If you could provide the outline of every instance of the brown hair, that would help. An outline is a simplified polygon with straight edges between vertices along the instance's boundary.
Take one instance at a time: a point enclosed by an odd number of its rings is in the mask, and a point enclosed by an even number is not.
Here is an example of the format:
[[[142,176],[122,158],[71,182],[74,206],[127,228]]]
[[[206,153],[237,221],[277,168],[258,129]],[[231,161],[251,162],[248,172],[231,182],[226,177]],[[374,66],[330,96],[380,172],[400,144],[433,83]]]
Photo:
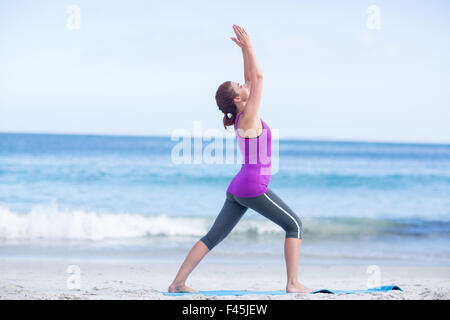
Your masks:
[[[215,99],[218,106],[220,110],[224,113],[223,123],[225,130],[226,127],[234,124],[237,114],[237,108],[233,100],[238,94],[231,85],[231,81],[226,81],[220,85],[216,93]],[[232,114],[231,118],[227,117],[228,113]]]

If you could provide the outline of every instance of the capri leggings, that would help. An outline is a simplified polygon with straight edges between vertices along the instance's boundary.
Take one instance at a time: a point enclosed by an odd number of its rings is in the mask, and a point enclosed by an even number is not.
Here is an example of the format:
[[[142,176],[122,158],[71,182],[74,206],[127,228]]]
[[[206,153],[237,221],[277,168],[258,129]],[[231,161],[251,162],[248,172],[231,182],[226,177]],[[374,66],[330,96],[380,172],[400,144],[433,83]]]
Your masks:
[[[256,197],[239,197],[227,192],[225,202],[213,225],[207,234],[200,239],[210,250],[216,246],[221,241],[226,238],[242,217],[249,207],[283,228],[286,233],[286,238],[302,238],[302,224],[299,218],[272,190],[268,189],[264,194]]]

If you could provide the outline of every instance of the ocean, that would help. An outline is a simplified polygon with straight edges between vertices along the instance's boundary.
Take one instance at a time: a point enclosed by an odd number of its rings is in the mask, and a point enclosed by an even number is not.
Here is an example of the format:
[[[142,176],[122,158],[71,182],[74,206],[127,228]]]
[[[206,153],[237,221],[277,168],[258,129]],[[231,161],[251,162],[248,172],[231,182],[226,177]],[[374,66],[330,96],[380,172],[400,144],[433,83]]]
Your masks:
[[[181,262],[192,245],[207,232],[223,205],[227,186],[240,167],[239,162],[225,163],[211,163],[207,161],[180,163],[174,160],[173,152],[179,142],[167,137],[134,136],[0,133],[0,258],[91,260],[133,261],[145,263],[159,259]],[[321,264],[368,264],[450,265],[450,145],[288,140],[280,140],[277,149],[278,167],[271,179],[269,187],[288,204],[302,220],[304,232],[301,257],[302,263]],[[284,230],[249,209],[231,234],[211,252],[212,259],[225,263],[279,263],[283,256]],[[203,141],[202,151],[208,149],[208,143]],[[236,146],[231,146],[239,158]]]

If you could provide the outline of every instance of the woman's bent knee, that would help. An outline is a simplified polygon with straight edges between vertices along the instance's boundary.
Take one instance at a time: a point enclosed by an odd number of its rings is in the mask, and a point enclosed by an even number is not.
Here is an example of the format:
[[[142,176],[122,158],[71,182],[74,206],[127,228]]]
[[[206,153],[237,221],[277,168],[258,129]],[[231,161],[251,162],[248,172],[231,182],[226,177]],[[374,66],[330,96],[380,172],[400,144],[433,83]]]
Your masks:
[[[297,238],[302,239],[303,235],[303,231],[302,224],[301,220],[296,216],[294,216],[294,223],[291,223],[286,229],[285,227],[286,234],[286,238]]]

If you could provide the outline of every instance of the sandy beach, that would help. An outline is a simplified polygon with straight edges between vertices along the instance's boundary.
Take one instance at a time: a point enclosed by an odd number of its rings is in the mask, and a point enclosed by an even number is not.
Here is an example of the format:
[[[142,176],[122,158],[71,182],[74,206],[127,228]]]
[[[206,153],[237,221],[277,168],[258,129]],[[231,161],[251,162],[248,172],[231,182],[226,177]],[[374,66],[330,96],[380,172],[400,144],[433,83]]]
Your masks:
[[[185,319],[208,318],[208,313],[183,312],[172,305],[252,305],[278,305],[257,319],[279,319],[278,311],[297,318],[311,315],[301,305],[313,306],[312,315],[323,318],[328,310],[332,317],[393,316],[392,309],[404,318],[411,305],[425,310],[421,303],[437,305],[450,298],[450,155],[449,105],[450,1],[378,1],[223,1],[87,1],[67,2],[49,1],[3,1],[0,5],[0,98],[0,306],[12,305],[11,314],[20,317],[23,310],[35,315],[93,317],[79,306],[98,304],[103,319],[107,310],[124,319],[141,315],[152,318]],[[193,270],[185,285],[199,291],[253,293],[242,295],[195,293],[179,295],[165,294],[186,259],[177,281]],[[287,267],[290,284],[294,283],[298,266],[298,281],[311,290],[305,293],[286,293]],[[375,299],[395,307],[346,307],[350,305],[374,304]],[[226,311],[227,319],[249,318],[247,314]],[[345,305],[343,314],[324,304]],[[144,306],[143,313],[135,311],[135,304]],[[44,306],[45,312],[37,312],[36,305]],[[322,291],[354,291],[336,294]],[[283,305],[295,305],[293,313]],[[429,314],[440,314],[432,307]]]
[[[384,293],[364,294],[306,294],[223,296],[204,296],[197,294],[182,296],[165,296],[161,292],[166,290],[177,270],[179,265],[173,262],[135,263],[128,261],[123,263],[97,262],[83,262],[77,264],[73,261],[13,259],[2,258],[0,262],[0,299],[6,300],[39,299],[128,299],[137,300],[141,299],[156,300],[210,300],[225,299],[242,300],[251,299],[260,300],[282,299],[316,300],[339,299],[377,300],[430,299],[450,299],[450,267],[406,266],[380,266],[381,285],[399,285],[403,290]],[[258,291],[275,290],[283,290],[285,273],[284,264],[253,264],[223,264],[212,261],[203,261],[193,273],[187,284],[198,290],[253,290]],[[300,281],[314,290],[323,288],[334,289],[365,289],[368,277],[366,265],[339,265],[331,266],[305,265],[300,267]],[[76,265],[80,267],[79,289],[68,286],[72,275],[67,273],[69,265]]]

